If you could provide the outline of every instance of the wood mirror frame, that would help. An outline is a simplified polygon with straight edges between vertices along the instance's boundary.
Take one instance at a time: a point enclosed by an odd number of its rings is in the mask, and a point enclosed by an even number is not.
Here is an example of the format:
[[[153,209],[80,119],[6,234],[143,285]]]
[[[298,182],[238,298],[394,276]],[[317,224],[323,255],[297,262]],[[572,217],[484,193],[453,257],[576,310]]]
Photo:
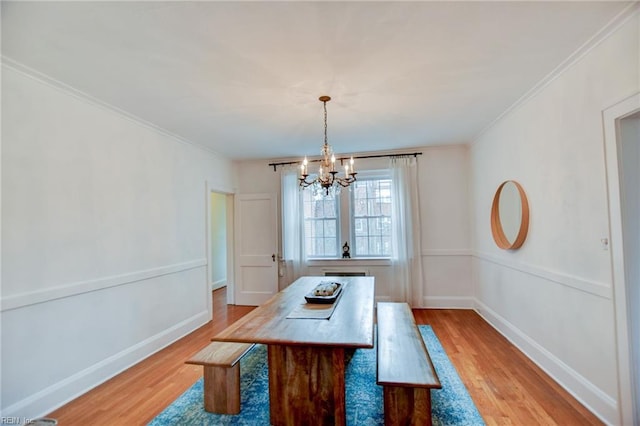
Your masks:
[[[491,227],[493,238],[497,245],[502,249],[513,250],[521,247],[525,240],[527,235],[529,222],[529,209],[527,197],[521,185],[515,181],[509,180],[504,182],[498,187],[493,200],[491,212]],[[519,194],[521,211],[520,224],[516,238],[511,242],[505,234],[500,218],[500,196],[504,187],[507,183],[513,183],[517,189]]]

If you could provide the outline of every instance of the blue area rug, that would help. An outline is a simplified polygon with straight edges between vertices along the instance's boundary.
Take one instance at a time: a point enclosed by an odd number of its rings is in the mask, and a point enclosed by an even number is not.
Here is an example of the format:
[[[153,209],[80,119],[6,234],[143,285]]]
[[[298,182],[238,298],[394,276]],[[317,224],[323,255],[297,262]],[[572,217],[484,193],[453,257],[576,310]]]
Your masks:
[[[194,385],[149,423],[150,426],[187,425],[269,425],[269,403],[266,346],[257,345],[241,361],[241,413],[237,415],[219,415],[208,413],[203,409],[203,379],[198,380]],[[428,349],[442,385],[442,390],[432,390],[432,413],[434,425],[485,425],[465,387],[430,326],[420,325],[420,331]],[[376,384],[376,348],[356,350],[348,366],[346,374],[346,395],[347,425],[384,425],[382,388]]]

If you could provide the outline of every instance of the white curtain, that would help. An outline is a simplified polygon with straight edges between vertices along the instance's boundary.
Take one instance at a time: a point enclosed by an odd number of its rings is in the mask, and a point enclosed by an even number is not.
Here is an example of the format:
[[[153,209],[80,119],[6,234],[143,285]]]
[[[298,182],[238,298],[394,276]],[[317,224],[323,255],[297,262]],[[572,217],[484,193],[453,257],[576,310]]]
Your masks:
[[[281,174],[282,223],[283,231],[283,255],[287,270],[287,275],[291,283],[304,274],[304,261],[305,257],[304,248],[302,197],[299,187],[298,174],[298,168],[294,167],[283,167]]]
[[[391,193],[392,199],[392,254],[391,295],[394,301],[405,302],[416,308],[423,307],[423,279],[421,253],[421,234],[418,183],[417,158],[413,157],[393,157],[390,162],[392,181]]]

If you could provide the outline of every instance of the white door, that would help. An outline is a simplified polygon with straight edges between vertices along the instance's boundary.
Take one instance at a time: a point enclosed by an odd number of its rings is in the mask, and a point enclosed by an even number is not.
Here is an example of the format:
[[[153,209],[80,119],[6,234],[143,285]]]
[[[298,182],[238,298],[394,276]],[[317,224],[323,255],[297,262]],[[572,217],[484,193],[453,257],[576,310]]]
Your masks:
[[[244,194],[235,196],[235,227],[236,233],[235,256],[236,260],[235,303],[239,305],[260,305],[278,292],[277,231],[277,207],[276,194]]]

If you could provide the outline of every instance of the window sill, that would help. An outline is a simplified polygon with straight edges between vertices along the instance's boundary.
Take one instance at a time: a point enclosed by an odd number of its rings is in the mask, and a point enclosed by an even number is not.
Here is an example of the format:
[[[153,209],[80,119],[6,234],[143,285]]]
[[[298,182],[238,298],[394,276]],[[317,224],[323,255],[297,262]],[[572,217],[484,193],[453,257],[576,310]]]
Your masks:
[[[346,259],[340,258],[324,258],[306,259],[306,265],[309,266],[338,265],[369,266],[390,266],[391,262],[390,258],[358,257],[360,258],[350,258]]]

